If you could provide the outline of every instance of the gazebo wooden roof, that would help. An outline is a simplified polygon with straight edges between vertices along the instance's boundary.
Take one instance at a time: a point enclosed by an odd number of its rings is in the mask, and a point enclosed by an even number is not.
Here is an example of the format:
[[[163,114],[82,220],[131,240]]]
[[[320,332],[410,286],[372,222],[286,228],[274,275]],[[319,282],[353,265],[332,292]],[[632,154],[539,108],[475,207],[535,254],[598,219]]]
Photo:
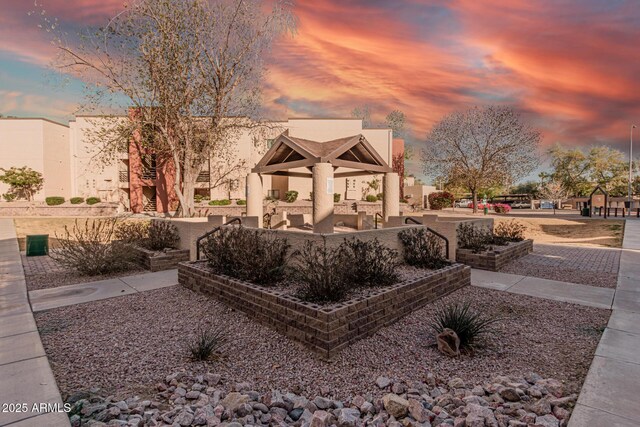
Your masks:
[[[392,170],[367,140],[364,136],[360,134],[344,138],[323,142],[313,141],[289,136],[287,130],[276,138],[272,146],[252,170],[253,173],[306,177],[312,177],[311,170],[316,163],[331,163],[335,169],[340,167],[358,170],[336,173],[334,177],[344,177],[392,172]],[[310,172],[294,172],[290,170],[298,168],[307,168]]]

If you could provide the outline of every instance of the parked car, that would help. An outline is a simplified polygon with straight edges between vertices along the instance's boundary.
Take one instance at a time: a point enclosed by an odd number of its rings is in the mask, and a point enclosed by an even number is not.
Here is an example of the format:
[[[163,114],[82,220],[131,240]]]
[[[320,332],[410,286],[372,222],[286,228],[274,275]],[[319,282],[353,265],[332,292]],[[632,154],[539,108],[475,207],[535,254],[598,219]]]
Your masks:
[[[530,209],[531,207],[531,203],[528,201],[517,201],[513,203],[512,202],[511,207],[514,209]]]
[[[472,204],[472,201],[468,199],[461,199],[457,201],[456,201],[454,205],[455,207],[460,208],[465,208],[469,206],[469,204]]]

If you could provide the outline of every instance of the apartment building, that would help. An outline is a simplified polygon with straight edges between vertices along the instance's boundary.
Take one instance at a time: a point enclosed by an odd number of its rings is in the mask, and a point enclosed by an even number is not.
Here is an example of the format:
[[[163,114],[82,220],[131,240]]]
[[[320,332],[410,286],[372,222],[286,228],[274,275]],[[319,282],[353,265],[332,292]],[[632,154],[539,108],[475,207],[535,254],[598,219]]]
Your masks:
[[[114,117],[78,116],[66,126],[41,119],[4,119],[0,121],[0,148],[2,152],[0,167],[29,166],[44,173],[45,187],[37,199],[41,200],[46,196],[83,197],[98,196],[104,201],[120,203],[125,211],[170,213],[178,205],[174,189],[174,170],[172,161],[150,152],[143,153],[132,140],[127,148],[106,160],[95,137],[95,130]],[[281,133],[285,132],[291,137],[321,142],[362,135],[388,165],[392,165],[394,156],[402,156],[404,148],[402,140],[394,140],[390,129],[363,129],[361,119],[348,119],[291,118],[286,121],[270,123],[270,127],[259,132],[243,130],[231,145],[231,151],[223,157],[213,157],[207,160],[196,182],[196,194],[209,199],[244,199],[247,176]],[[309,198],[312,188],[311,179],[299,176],[262,175],[264,196],[283,200],[286,191],[297,190],[301,199]],[[365,192],[373,192],[368,183],[375,179],[376,175],[335,178],[335,192],[341,195],[341,200],[360,200]],[[29,146],[30,155],[22,155],[16,147]]]

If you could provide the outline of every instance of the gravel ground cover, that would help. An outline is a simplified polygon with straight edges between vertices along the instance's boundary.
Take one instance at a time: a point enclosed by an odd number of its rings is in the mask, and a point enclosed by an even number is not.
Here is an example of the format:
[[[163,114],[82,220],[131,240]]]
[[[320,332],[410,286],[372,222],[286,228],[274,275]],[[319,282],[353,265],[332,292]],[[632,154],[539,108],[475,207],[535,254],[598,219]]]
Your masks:
[[[180,286],[52,310],[35,314],[42,340],[63,396],[98,386],[103,393],[125,396],[135,393],[152,396],[155,384],[169,374],[184,368],[195,374],[213,372],[222,376],[227,384],[249,381],[260,393],[275,389],[288,390],[308,396],[323,393],[340,399],[359,394],[382,395],[375,383],[377,377],[386,376],[396,381],[424,381],[430,371],[446,382],[450,377],[460,377],[468,384],[482,383],[497,375],[522,375],[531,371],[563,381],[568,392],[577,392],[582,384],[601,334],[609,317],[609,311],[477,288],[466,287],[444,298],[440,302],[471,300],[478,310],[503,319],[494,325],[495,333],[475,355],[451,359],[438,353],[429,324],[437,304],[429,305],[344,350],[330,362],[322,362],[300,345],[209,298]],[[221,360],[204,363],[191,361],[188,348],[198,328],[205,326],[227,329],[230,341]]]
[[[500,270],[502,272],[542,278],[599,287],[616,288],[620,257],[620,250],[616,249],[545,244],[534,243],[534,251],[528,255],[513,261]]]
[[[48,256],[28,257],[22,253],[22,262],[28,291],[51,288],[81,283],[90,282],[125,276],[145,273],[149,272],[136,266],[131,270],[124,272],[93,276],[82,275],[76,271],[68,269],[61,265],[55,260]]]

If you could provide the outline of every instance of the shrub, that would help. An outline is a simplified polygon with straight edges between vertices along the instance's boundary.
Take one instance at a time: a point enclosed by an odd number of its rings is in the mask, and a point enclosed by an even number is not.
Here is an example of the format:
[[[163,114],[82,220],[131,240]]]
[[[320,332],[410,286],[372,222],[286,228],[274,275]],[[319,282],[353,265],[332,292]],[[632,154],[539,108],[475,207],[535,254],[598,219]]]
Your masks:
[[[511,210],[511,206],[507,204],[495,204],[494,207],[494,212],[497,213],[501,214],[504,213],[509,213]]]
[[[446,259],[444,242],[437,236],[430,232],[425,228],[411,228],[406,230],[402,230],[398,235],[403,247],[404,260],[409,265],[421,268],[438,269],[443,267],[449,265],[449,261]]]
[[[377,195],[376,193],[376,198],[378,201],[382,201],[384,196],[384,194],[382,193],[378,193]]]
[[[129,221],[124,221],[118,224],[114,234],[116,239],[120,240],[126,243],[130,243],[142,245],[142,242],[148,238],[149,221],[135,220],[131,220]]]
[[[3,199],[8,202],[14,201],[17,197],[16,194],[10,193],[6,193],[2,194]]]
[[[94,275],[129,270],[133,265],[129,262],[130,254],[128,246],[119,242],[112,242],[117,224],[117,218],[87,220],[81,226],[76,219],[71,231],[66,225],[62,236],[55,235],[58,241],[59,249],[50,252],[50,256],[64,266],[78,271],[83,274]]]
[[[101,202],[101,199],[97,197],[90,197],[86,199],[86,204],[89,205],[93,205]]]
[[[284,198],[286,202],[291,203],[295,202],[296,201],[298,196],[298,192],[292,190],[290,191],[285,192]]]
[[[500,222],[495,226],[494,231],[494,235],[505,239],[511,242],[519,242],[525,239],[524,232],[526,229],[525,225],[520,223],[515,220],[512,220],[508,222]]]
[[[298,285],[297,296],[305,301],[322,303],[323,302],[338,302],[345,298],[354,286],[349,286],[346,273],[352,266],[340,248],[332,249],[328,248],[325,240],[322,245],[318,245],[308,239],[301,249],[294,252],[295,266],[293,279]]]
[[[377,202],[378,200],[377,196],[373,195],[367,195],[366,197],[366,201],[369,202]]]
[[[452,207],[454,203],[454,197],[451,193],[444,191],[440,192],[436,192],[428,194],[428,200],[430,209],[435,210],[440,210],[448,207]]]
[[[285,277],[288,264],[287,254],[290,246],[286,239],[277,238],[258,230],[241,227],[235,227],[223,228],[206,239],[203,244],[203,252],[208,261],[209,267],[215,272],[262,285],[272,285],[282,281]]]
[[[339,248],[341,252],[342,262],[350,265],[345,270],[345,279],[358,286],[365,286],[369,287],[378,286],[388,286],[398,281],[398,275],[395,268],[398,266],[398,252],[381,244],[377,238],[370,241],[364,241],[354,238],[343,241]]]
[[[246,205],[247,203],[245,199],[239,199],[241,200],[237,200],[236,203],[238,205]]]
[[[65,198],[64,197],[56,196],[51,196],[53,197],[49,197],[45,198],[45,201],[48,206],[54,206],[63,204],[65,202]]]
[[[489,327],[499,319],[483,315],[472,309],[469,302],[457,302],[439,306],[434,316],[431,327],[436,334],[439,334],[446,328],[453,330],[459,336],[461,349],[472,350],[480,338],[491,332]]]
[[[157,251],[165,249],[177,249],[180,238],[177,227],[169,221],[152,221],[149,225],[147,230],[148,238],[144,243],[144,246],[149,249]]]
[[[84,202],[84,198],[80,197],[74,197],[70,199],[70,203],[75,205],[76,204],[80,204]]]
[[[205,195],[199,194],[195,194],[194,196],[194,200],[196,203],[200,203],[206,200],[209,200],[209,197]]]
[[[209,360],[212,355],[219,356],[229,342],[228,332],[223,329],[219,328],[211,328],[199,327],[194,341],[189,347],[193,359],[199,361]]]
[[[334,203],[336,203],[340,202],[341,196],[341,194],[339,193],[334,193],[333,198]]]
[[[221,199],[219,200],[212,200],[207,204],[214,206],[224,206],[229,205],[231,204],[231,200],[227,199]]]
[[[484,252],[490,248],[490,245],[494,243],[494,237],[492,231],[485,227],[476,227],[473,223],[467,222],[469,223],[462,223],[458,226],[457,231],[458,244],[461,249],[469,249],[476,253]]]

